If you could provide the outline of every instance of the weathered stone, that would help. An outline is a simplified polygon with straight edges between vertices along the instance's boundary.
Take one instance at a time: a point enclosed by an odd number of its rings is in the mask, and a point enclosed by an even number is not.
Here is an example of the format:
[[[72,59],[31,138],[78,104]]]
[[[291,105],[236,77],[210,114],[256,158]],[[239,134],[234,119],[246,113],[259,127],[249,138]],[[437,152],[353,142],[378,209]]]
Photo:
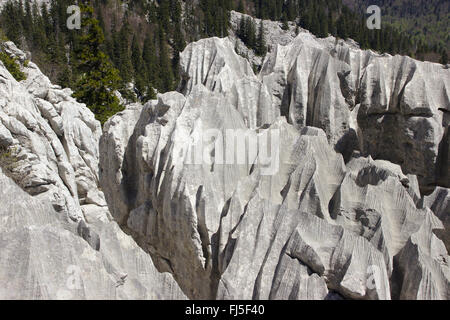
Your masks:
[[[184,295],[178,287],[171,275],[158,273],[149,256],[139,248],[131,238],[123,233],[114,222],[105,223],[95,231],[102,240],[102,244],[98,251],[92,249],[90,245],[77,235],[71,224],[61,220],[48,201],[41,201],[21,190],[15,183],[0,172],[0,197],[2,205],[0,207],[0,243],[0,298],[5,299],[163,299],[183,299]],[[126,274],[126,281],[122,280]]]
[[[433,187],[448,184],[448,112],[449,71],[439,65],[361,50],[352,40],[318,39],[304,30],[294,37],[292,24],[284,35],[276,22],[265,22],[264,29],[271,49],[263,61],[249,55],[250,62],[235,53],[235,46],[243,46],[232,31],[231,38],[209,38],[188,45],[180,57],[182,77],[178,92],[165,93],[144,105],[132,104],[106,122],[103,132],[91,111],[71,98],[71,91],[51,84],[34,63],[22,67],[28,78],[18,84],[5,68],[0,66],[0,144],[16,163],[6,169],[15,182],[0,173],[0,278],[0,298],[165,299],[174,298],[227,299],[449,299],[448,189]],[[8,52],[23,61],[26,55],[8,42]],[[68,277],[80,275],[80,287],[67,287]],[[243,15],[232,12],[232,28]],[[261,71],[255,76],[252,66],[261,63]],[[423,199],[420,191],[435,191]]]
[[[98,182],[100,124],[89,109],[78,103],[70,95],[72,91],[53,86],[32,62],[22,69],[28,76],[27,80],[18,83],[4,67],[0,67],[0,143],[2,148],[8,148],[7,153],[0,155],[10,162],[6,168],[0,168],[0,264],[0,299],[185,299],[184,295],[171,275],[161,273],[155,268],[151,259],[142,249],[113,222]],[[22,59],[25,55],[9,42],[10,53]],[[3,175],[1,170],[6,170],[13,181]]]
[[[80,221],[78,225],[77,230],[78,235],[84,239],[93,249],[98,251],[100,248],[100,239],[98,235],[88,227],[86,223],[82,220],[83,221]]]

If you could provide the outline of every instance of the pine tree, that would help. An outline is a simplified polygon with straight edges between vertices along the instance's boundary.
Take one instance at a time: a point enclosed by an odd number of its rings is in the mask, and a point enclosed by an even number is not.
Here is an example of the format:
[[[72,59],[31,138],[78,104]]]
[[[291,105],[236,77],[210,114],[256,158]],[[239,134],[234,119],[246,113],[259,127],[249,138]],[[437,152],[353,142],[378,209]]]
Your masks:
[[[173,50],[172,67],[174,75],[174,81],[177,82],[179,81],[180,69],[179,71],[180,65],[179,67],[180,61],[180,53],[184,49],[185,45],[185,42],[181,28],[180,22],[176,22],[174,35],[173,38]]]
[[[242,0],[239,0],[238,6],[237,9],[238,12],[245,13],[245,10],[244,5]]]
[[[324,38],[328,36],[328,16],[324,13],[323,9],[320,9],[319,14],[319,21],[320,21],[319,25],[319,29],[318,36],[322,38]]]
[[[130,40],[131,32],[129,23],[127,17],[125,16],[120,30],[116,36],[115,41],[116,41],[115,48],[117,51],[117,60],[116,65],[120,73],[121,77],[124,82],[124,86],[131,81],[132,75],[132,67],[129,50],[130,46]]]
[[[158,15],[158,19],[163,30],[169,30],[170,18],[170,12],[169,1],[167,0],[160,0],[162,1],[158,1],[159,5]]]
[[[62,71],[59,75],[57,81],[60,86],[70,88],[74,85],[73,81],[74,81],[72,72],[71,68],[67,65],[66,64]]]
[[[1,15],[5,33],[8,39],[20,45],[23,34],[22,24],[17,24],[18,21],[22,21],[22,13],[16,7],[14,2],[7,2],[3,8]]]
[[[328,9],[328,31],[331,35],[336,36],[337,34],[337,32],[335,22],[333,18],[333,14],[331,9]]]
[[[283,13],[281,21],[282,23],[282,29],[284,30],[288,30],[289,28],[287,17],[285,13]]]
[[[246,41],[247,46],[251,48],[255,48],[256,44],[256,30],[255,25],[252,18],[251,17],[247,17],[247,22],[246,20],[247,28],[246,26],[247,34],[247,43]]]
[[[145,80],[147,77],[142,57],[142,54],[139,43],[138,39],[135,34],[133,37],[131,51],[131,61],[133,66],[134,72],[133,71],[135,86],[141,96],[145,93]]]
[[[4,51],[0,51],[0,60],[13,77],[18,81],[24,80],[26,79],[26,75],[20,70],[20,66],[16,61],[16,59],[11,57],[6,53]]]
[[[84,32],[80,39],[81,49],[78,53],[78,58],[79,62],[78,67],[81,75],[76,84],[74,96],[89,107],[94,113],[99,121],[103,124],[110,117],[125,108],[120,103],[114,92],[119,89],[120,79],[117,69],[113,68],[107,57],[101,48],[104,42],[104,36],[97,19],[93,18],[93,7],[82,5],[83,20],[82,21],[82,29]]]
[[[264,31],[263,20],[261,20],[259,28],[258,39],[256,49],[256,54],[260,56],[264,56],[267,52],[266,41],[265,42]]]
[[[31,2],[29,1],[25,1],[25,15],[23,21],[23,28],[25,36],[28,40],[30,37],[32,32],[33,18],[31,8]],[[20,3],[22,3],[21,0]]]
[[[174,83],[174,79],[171,65],[167,45],[166,38],[164,30],[159,30],[159,63],[160,71],[161,87],[160,88],[162,92],[166,92],[172,90]]]
[[[247,29],[246,19],[243,17],[241,17],[239,27],[237,34],[240,39],[245,43],[246,41],[247,32],[246,27]]]
[[[143,65],[141,49],[137,38],[136,35],[133,35],[131,50],[131,60],[133,67],[135,76],[140,73],[140,70],[142,70]]]
[[[440,58],[440,63],[444,65],[448,64],[448,57],[447,50],[444,48],[442,52],[441,59]]]
[[[144,44],[142,56],[144,64],[144,68],[146,72],[146,81],[148,85],[147,89],[147,93],[146,95],[148,99],[152,99],[156,96],[154,92],[153,88],[159,88],[160,86],[159,77],[158,60],[154,43],[150,36],[147,36],[144,42]]]

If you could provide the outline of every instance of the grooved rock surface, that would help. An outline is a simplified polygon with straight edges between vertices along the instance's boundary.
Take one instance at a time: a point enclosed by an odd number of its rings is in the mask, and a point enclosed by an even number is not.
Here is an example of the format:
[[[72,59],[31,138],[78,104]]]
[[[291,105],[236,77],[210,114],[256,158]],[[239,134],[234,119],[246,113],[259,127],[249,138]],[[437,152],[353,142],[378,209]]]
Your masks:
[[[102,192],[99,187],[99,143],[101,128],[91,111],[71,97],[71,91],[51,84],[47,77],[43,75],[35,64],[29,62],[28,66],[21,66],[28,78],[18,83],[0,62],[0,299],[186,299],[171,274],[161,274],[154,266],[151,257],[140,248],[132,238],[124,233],[110,215]],[[4,50],[22,64],[27,56],[10,42],[3,43]]]
[[[400,161],[396,164],[366,153],[370,138],[364,126],[368,107],[375,107],[375,101],[383,96],[408,102],[409,108],[419,108],[403,89],[409,81],[393,81],[389,93],[371,91],[372,100],[364,103],[374,81],[366,69],[383,62],[397,64],[392,74],[401,74],[407,67],[402,65],[408,58],[380,56],[372,52],[362,52],[351,43],[326,39],[318,40],[307,33],[301,33],[287,46],[278,45],[266,58],[260,73],[255,76],[246,60],[236,54],[229,39],[210,38],[191,43],[181,55],[183,78],[178,91],[162,94],[139,109],[133,106],[111,118],[105,126],[100,145],[100,181],[113,216],[153,258],[158,269],[170,272],[189,298],[216,299],[448,299],[450,260],[441,233],[445,232],[445,226],[440,219],[441,201],[421,197],[418,178],[410,172],[428,169],[430,159],[418,158],[414,168]],[[433,82],[439,95],[447,88],[447,70]],[[427,117],[422,112],[417,116],[424,122],[440,119],[439,110],[429,107]],[[416,136],[417,147],[433,134],[424,128],[424,136]],[[429,150],[439,150],[438,138]],[[428,68],[440,70],[439,64]]]
[[[170,274],[160,274],[153,265],[151,259],[142,249],[137,246],[133,239],[122,232],[115,222],[103,223],[95,227],[101,240],[101,248],[96,251],[89,244],[76,234],[75,226],[66,221],[54,210],[48,201],[42,201],[24,192],[15,183],[0,172],[0,197],[2,204],[0,208],[0,267],[0,299],[156,299],[183,299],[184,295]]]
[[[448,252],[450,252],[450,189],[436,188],[434,192],[430,196],[424,197],[422,205],[430,208],[440,220],[443,224],[445,230],[439,230],[434,233],[445,243]]]
[[[182,78],[177,91],[163,94],[143,105],[133,104],[111,118],[102,129],[88,108],[72,99],[70,90],[54,86],[32,62],[24,66],[26,55],[8,41],[2,49],[18,59],[28,79],[18,83],[0,63],[0,298],[61,299],[186,299],[450,299],[448,142],[449,72],[444,66],[360,50],[355,42],[330,39],[318,39],[302,29],[295,39],[290,30],[279,42],[272,43],[257,75],[248,60],[235,53],[236,38],[208,38],[188,45],[180,57]],[[267,24],[268,39],[274,39],[279,30],[275,24]],[[233,27],[241,15],[232,13]]]
[[[62,89],[58,86],[52,85],[47,77],[43,75],[34,63],[30,62],[24,69],[27,79],[18,83],[1,64],[0,71],[0,128],[0,132],[6,132],[6,135],[0,133],[0,146],[9,149],[16,160],[13,166],[9,166],[10,175],[26,191],[42,200],[51,202],[56,210],[76,221],[83,219],[82,205],[97,204],[107,212],[103,195],[98,189],[98,143],[101,133],[101,128],[91,111],[71,97],[71,89]],[[5,51],[23,63],[25,56],[11,41],[4,44]],[[92,198],[97,198],[99,203],[92,202]]]
[[[365,70],[361,91],[361,104],[358,115],[358,123],[361,130],[362,142],[364,152],[371,154],[375,157],[385,159],[401,165],[406,173],[416,174],[424,191],[432,191],[437,183],[445,187],[450,187],[450,181],[445,170],[449,168],[448,148],[444,148],[443,144],[449,144],[445,133],[449,123],[448,117],[444,114],[450,111],[450,70],[441,65],[425,62],[419,62],[407,57],[394,56],[374,60]],[[443,179],[446,175],[448,180]]]
[[[268,43],[270,50],[262,63],[261,70],[257,77],[263,85],[261,91],[269,92],[273,112],[278,112],[287,118],[289,123],[298,128],[313,126],[324,129],[329,141],[344,157],[347,162],[350,158],[354,149],[377,159],[387,160],[400,165],[405,173],[417,175],[421,191],[431,193],[436,185],[450,188],[449,163],[449,143],[448,134],[450,103],[450,69],[440,64],[418,61],[408,57],[400,56],[381,55],[372,51],[363,51],[351,40],[344,41],[329,37],[325,39],[318,39],[308,32],[300,29],[298,35],[293,39],[292,30],[285,31],[285,36]],[[265,36],[269,39],[281,31],[273,22],[265,21]],[[238,28],[239,21],[247,15],[232,12],[233,27]],[[189,58],[182,54],[182,59]],[[235,39],[234,32],[231,38]]]

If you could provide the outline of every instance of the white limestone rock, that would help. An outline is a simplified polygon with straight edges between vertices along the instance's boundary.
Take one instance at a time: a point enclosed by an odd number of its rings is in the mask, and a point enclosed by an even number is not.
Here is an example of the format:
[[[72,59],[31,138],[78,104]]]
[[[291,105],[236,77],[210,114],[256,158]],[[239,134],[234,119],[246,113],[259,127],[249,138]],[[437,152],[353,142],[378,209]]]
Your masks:
[[[297,27],[296,23],[291,21],[287,22],[288,27],[287,31],[282,29],[282,23],[277,21],[265,20],[258,19],[242,13],[231,10],[230,13],[230,23],[229,38],[234,44],[235,51],[240,55],[246,58],[250,63],[252,67],[260,68],[263,62],[264,57],[256,55],[254,51],[246,46],[237,35],[240,27],[241,19],[252,19],[255,25],[258,36],[262,22],[263,26],[264,38],[269,52],[277,45],[286,45],[292,41],[300,31],[305,32],[307,30]]]
[[[326,133],[329,141],[344,157],[346,161],[350,160],[353,150],[357,150],[376,159],[388,160],[401,165],[405,174],[417,175],[422,192],[432,192],[435,185],[449,187],[449,154],[447,146],[450,140],[448,134],[450,102],[450,69],[440,64],[419,61],[406,57],[361,50],[357,44],[349,40],[345,41],[330,37],[320,40],[305,30],[299,29],[297,36],[293,36],[291,28],[286,32],[275,26],[277,22],[263,21],[266,26],[265,33],[270,50],[263,60],[261,70],[257,76],[264,85],[262,90],[269,92],[272,107],[299,129],[305,126],[314,126],[322,128]],[[230,38],[241,46],[235,35],[240,19],[247,17],[233,11],[231,17],[233,31]],[[248,59],[252,64],[254,60],[251,55]],[[257,24],[261,21],[254,19]]]
[[[114,222],[105,223],[96,232],[101,240],[101,246],[94,250],[87,242],[77,235],[71,224],[61,220],[50,204],[32,197],[19,188],[15,183],[0,172],[0,197],[1,201],[0,212],[0,267],[0,299],[48,299],[52,300],[67,299],[106,299],[184,299],[185,297],[170,274],[160,274],[154,267],[150,257],[138,247],[130,237],[124,234]]]
[[[210,38],[189,44],[180,57],[182,77],[178,92],[165,93],[144,105],[133,104],[111,118],[102,129],[90,111],[71,97],[71,91],[52,85],[33,63],[22,67],[28,78],[18,84],[0,63],[0,146],[8,148],[17,163],[7,172],[26,192],[0,173],[0,242],[0,282],[8,284],[0,289],[0,298],[162,299],[166,298],[237,299],[449,299],[448,189],[438,189],[421,200],[421,192],[434,185],[446,185],[447,160],[449,71],[438,65],[360,50],[355,43],[330,38],[318,39],[303,30],[295,37],[288,33],[277,42],[273,39],[279,30],[273,23],[264,27],[272,46],[257,76],[248,60],[236,54],[234,38]],[[245,155],[253,141],[272,135],[269,148],[249,152],[241,163],[223,161],[234,152]],[[66,288],[68,267],[82,271],[81,288]],[[23,63],[26,55],[9,42],[6,49]],[[210,149],[197,149],[200,141]],[[262,161],[269,156],[271,167]],[[234,23],[240,14],[232,13]]]
[[[365,77],[373,61],[391,58],[359,50],[356,45],[330,38],[318,40],[308,33],[302,33],[285,46],[277,45],[266,58],[261,73],[255,77],[247,61],[236,54],[229,39],[210,38],[191,43],[181,55],[183,79],[178,92],[162,94],[139,110],[135,108],[122,112],[108,121],[101,142],[101,182],[113,216],[153,258],[158,269],[171,272],[189,298],[206,299],[327,299],[335,297],[358,299],[378,299],[431,297],[445,299],[445,288],[448,284],[445,274],[449,259],[440,237],[430,235],[444,227],[428,223],[436,219],[428,208],[419,205],[420,194],[416,177],[399,165],[369,157],[352,158],[354,149],[364,151],[365,128],[361,116],[367,106],[358,94],[370,84]],[[278,130],[280,140],[270,150],[277,161],[274,172],[268,175],[259,159],[261,150],[241,163],[224,164],[223,159],[236,149],[222,151],[220,141],[231,147],[226,138],[227,130],[233,130],[241,142]],[[422,285],[411,275],[416,268],[423,268],[424,260],[440,261],[440,267],[429,267],[426,276],[431,285]],[[199,140],[212,144],[207,153],[200,152],[200,163],[192,162]],[[433,246],[417,238],[422,233],[431,239]],[[203,138],[215,130],[215,143]],[[414,248],[423,253],[415,255]]]
[[[358,115],[358,122],[361,132],[363,152],[401,165],[405,173],[417,175],[423,191],[430,191],[438,182],[448,187],[448,181],[443,181],[436,174],[440,157],[445,157],[442,161],[448,163],[448,154],[441,154],[440,145],[444,140],[444,135],[448,120],[444,119],[443,113],[450,110],[449,92],[450,88],[450,70],[446,69],[441,65],[427,62],[419,62],[408,57],[391,56],[374,59],[365,70],[360,91],[361,105]]]
[[[394,270],[394,262],[408,245],[409,239],[422,229],[432,232],[432,227],[426,223],[431,211],[417,208],[411,193],[410,178],[404,174],[399,166],[385,161],[368,158],[353,159],[346,167],[342,156],[329,145],[325,132],[318,128],[304,127],[300,132],[281,117],[269,125],[253,130],[245,120],[246,113],[234,106],[227,96],[198,84],[185,96],[178,93],[166,93],[146,105],[140,113],[130,110],[117,115],[106,124],[101,146],[124,152],[116,157],[102,157],[100,163],[102,169],[101,182],[108,198],[120,203],[112,208],[113,216],[153,258],[158,269],[171,272],[189,298],[206,299],[327,299],[336,295],[353,299],[389,299],[405,290],[405,297],[416,289],[400,289],[395,277],[405,277],[404,288],[413,280],[404,269]],[[250,158],[243,164],[221,164],[219,144],[209,151],[216,157],[210,164],[202,159],[199,164],[187,162],[190,152],[209,129],[218,129],[224,138],[227,129],[239,130],[241,139],[278,129],[280,134],[277,170],[271,175],[263,175],[264,166],[257,161],[258,157]],[[435,287],[446,287],[446,279],[433,271],[429,277],[433,285],[422,289],[426,296],[441,298],[445,296],[431,294]],[[421,265],[420,257],[412,255],[410,265]],[[444,266],[448,268],[448,256],[439,250]],[[443,243],[436,237],[433,241],[442,249]],[[420,242],[417,247],[428,246],[427,242]]]
[[[398,270],[401,286],[399,289],[399,298],[407,300],[450,300],[450,258],[444,244],[437,236],[436,231],[444,229],[442,224],[433,214],[429,213],[418,231],[412,235],[405,246],[400,252],[396,258],[398,262]]]
[[[21,67],[28,78],[18,83],[4,67],[0,68],[1,78],[0,83],[0,120],[1,124],[0,128],[2,145],[9,147],[17,161],[12,170],[12,176],[17,176],[17,180],[24,189],[31,194],[52,203],[57,211],[61,211],[68,217],[76,221],[84,218],[80,205],[84,203],[88,193],[98,193],[98,197],[103,197],[98,189],[98,143],[101,133],[101,127],[90,110],[70,96],[71,91],[53,86],[47,77],[41,73],[38,67],[31,62],[26,66]],[[3,46],[8,53],[24,60],[26,55],[11,42],[6,42]],[[102,206],[107,206],[103,200]]]
[[[436,230],[435,233],[445,244],[448,252],[450,252],[450,189],[447,189],[438,187],[432,194],[423,198],[421,202],[421,206],[430,208],[443,224],[444,229]]]
[[[0,140],[2,151],[7,148],[10,165],[0,170],[0,242],[0,298],[5,299],[185,299],[184,295],[171,275],[160,273],[154,266],[150,256],[143,251],[132,238],[124,234],[110,215],[104,195],[99,186],[99,143],[101,132],[100,124],[88,108],[71,97],[71,90],[52,85],[32,62],[22,68],[28,78],[18,83],[0,63]],[[7,43],[8,52],[23,60],[25,55],[12,43]],[[15,181],[5,177],[2,170]]]

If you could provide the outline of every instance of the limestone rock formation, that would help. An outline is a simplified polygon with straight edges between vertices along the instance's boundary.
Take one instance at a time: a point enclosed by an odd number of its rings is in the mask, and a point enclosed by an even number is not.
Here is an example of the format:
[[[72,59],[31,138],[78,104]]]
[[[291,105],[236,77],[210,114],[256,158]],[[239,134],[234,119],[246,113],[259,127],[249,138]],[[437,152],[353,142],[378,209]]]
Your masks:
[[[368,107],[375,107],[374,99],[381,96],[408,101],[409,108],[419,108],[401,87],[401,81],[386,93],[375,94],[367,69],[374,64],[397,63],[400,75],[405,67],[400,64],[409,58],[389,57],[359,50],[354,44],[332,39],[318,40],[308,33],[301,33],[287,46],[278,45],[266,58],[260,73],[255,76],[248,62],[234,52],[232,40],[212,38],[191,43],[181,55],[182,82],[178,91],[162,94],[141,108],[134,106],[108,120],[100,144],[100,180],[113,216],[153,258],[159,270],[171,272],[189,298],[226,299],[326,299],[337,298],[360,299],[448,299],[450,260],[441,235],[446,226],[437,217],[443,205],[430,198],[422,199],[419,186],[426,174],[418,179],[412,172],[428,169],[428,158],[416,158],[416,168],[401,161],[391,163],[367,150],[371,137],[364,125]],[[433,83],[439,95],[448,87],[447,74],[443,72]],[[423,121],[440,120],[438,110],[431,106]],[[417,145],[429,138],[424,127],[424,137],[417,136]],[[439,139],[435,139],[432,150],[439,150]],[[370,88],[373,99],[364,103]]]
[[[257,76],[264,85],[262,90],[270,93],[272,107],[285,116],[291,124],[299,128],[306,126],[320,127],[326,132],[328,139],[348,162],[354,149],[374,158],[387,160],[399,164],[406,174],[417,175],[422,192],[431,193],[436,185],[450,188],[448,135],[450,100],[450,70],[445,66],[434,63],[417,61],[408,57],[394,56],[359,49],[358,45],[350,40],[339,40],[332,37],[318,39],[305,30],[299,30],[299,34],[293,39],[292,30],[288,30],[281,39],[269,42],[269,52],[262,63],[262,70]],[[266,39],[277,35],[282,31],[274,22],[264,21]],[[236,30],[240,20],[248,16],[232,12],[232,25]],[[231,39],[236,39],[233,32]]]
[[[18,83],[0,63],[0,160],[0,221],[0,284],[0,298],[171,299],[195,298],[200,299],[450,299],[448,152],[449,70],[440,65],[415,61],[409,57],[390,56],[362,50],[351,40],[318,39],[303,29],[295,37],[291,30],[276,42],[280,30],[274,22],[264,26],[271,49],[261,63],[261,71],[255,74],[252,63],[235,52],[237,38],[208,38],[188,45],[180,57],[181,78],[178,91],[161,94],[144,105],[132,104],[109,120],[102,129],[88,108],[72,99],[70,90],[52,85],[33,62],[25,66],[26,55],[8,42],[3,50],[17,58],[28,78]],[[232,13],[232,26],[238,25],[241,14]]]
[[[238,36],[238,31],[240,27],[241,19],[252,19],[258,32],[259,32],[262,23],[265,41],[269,52],[278,45],[287,45],[295,38],[298,32],[306,32],[306,30],[298,27],[296,23],[291,21],[287,22],[288,29],[284,31],[282,22],[276,21],[258,19],[251,16],[234,11],[230,11],[230,22],[229,39],[233,42],[236,52],[241,56],[246,57],[252,66],[259,68],[261,67],[264,59],[264,57],[256,55],[254,51],[248,48]]]
[[[445,243],[448,252],[450,252],[450,189],[445,189],[439,187],[429,196],[423,198],[422,202],[422,206],[429,207],[435,214],[440,220],[443,224],[445,230],[438,230],[434,233]]]
[[[396,56],[376,59],[365,69],[360,96],[361,104],[358,115],[358,123],[361,130],[362,144],[363,151],[379,158],[385,159],[401,165],[405,172],[417,175],[424,192],[432,191],[436,184],[446,187],[450,187],[450,181],[442,179],[441,174],[446,174],[440,170],[448,168],[449,161],[448,154],[441,145],[448,144],[445,132],[449,123],[448,118],[444,114],[450,111],[450,70],[441,65],[427,62],[419,62],[407,57]]]
[[[179,299],[185,297],[170,274],[161,274],[155,269],[149,256],[135,244],[134,240],[122,232],[114,221],[94,225],[101,240],[101,246],[96,250],[75,233],[74,226],[63,219],[48,202],[40,200],[26,193],[2,173],[0,173],[0,196],[2,203],[0,210],[0,243],[1,247],[0,256],[0,299]]]
[[[77,221],[83,217],[82,205],[96,204],[106,208],[102,193],[98,191],[98,143],[101,133],[100,125],[93,115],[87,108],[83,107],[72,98],[70,89],[63,89],[50,83],[49,79],[43,75],[34,63],[30,62],[24,69],[27,79],[18,84],[3,66],[0,70],[1,74],[0,85],[0,118],[1,126],[9,133],[0,143],[5,148],[9,148],[17,160],[13,167],[9,168],[10,174],[27,192],[43,200],[51,202],[56,210]],[[5,51],[23,63],[26,56],[10,42],[4,43]]]
[[[100,124],[89,109],[72,99],[70,90],[53,85],[34,63],[29,62],[27,66],[21,65],[28,79],[18,83],[0,62],[0,222],[0,299],[185,299],[184,295],[170,274],[162,274],[155,268],[149,255],[140,248],[131,237],[125,234],[111,218],[102,192],[99,188],[98,168]],[[27,56],[8,41],[4,46],[4,50],[23,64]]]

